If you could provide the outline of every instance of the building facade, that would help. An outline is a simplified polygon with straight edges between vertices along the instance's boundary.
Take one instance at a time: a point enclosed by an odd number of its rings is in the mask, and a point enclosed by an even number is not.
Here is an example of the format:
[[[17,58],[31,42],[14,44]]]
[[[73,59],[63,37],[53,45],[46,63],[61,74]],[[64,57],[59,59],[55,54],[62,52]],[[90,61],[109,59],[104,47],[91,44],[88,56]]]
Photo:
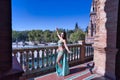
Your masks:
[[[94,43],[94,39],[96,32],[96,10],[95,5],[96,7],[95,2],[94,0],[92,2],[90,13],[90,19],[89,24],[87,30],[86,38],[85,39],[86,43]]]
[[[120,80],[120,48],[120,16],[120,1],[118,0],[92,0],[91,10],[90,15],[90,20],[88,28],[88,31],[86,37],[86,43],[95,43],[93,44],[94,48],[94,57],[95,67],[97,68],[96,72],[104,76],[106,76],[113,80]]]

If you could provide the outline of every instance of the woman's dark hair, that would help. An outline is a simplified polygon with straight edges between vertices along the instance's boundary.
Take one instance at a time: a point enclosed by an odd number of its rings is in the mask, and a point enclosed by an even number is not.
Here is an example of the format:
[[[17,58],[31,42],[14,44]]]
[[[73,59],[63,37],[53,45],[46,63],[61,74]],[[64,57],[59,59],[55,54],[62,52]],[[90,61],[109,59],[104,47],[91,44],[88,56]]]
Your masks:
[[[63,39],[65,39],[67,42],[66,33],[64,30],[63,33],[64,34]]]

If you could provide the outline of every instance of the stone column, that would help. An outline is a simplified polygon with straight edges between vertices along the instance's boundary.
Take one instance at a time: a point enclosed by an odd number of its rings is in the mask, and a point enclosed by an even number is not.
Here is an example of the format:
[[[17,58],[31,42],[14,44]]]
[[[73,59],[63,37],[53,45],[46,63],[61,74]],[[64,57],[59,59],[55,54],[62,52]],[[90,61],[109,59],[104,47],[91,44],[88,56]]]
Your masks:
[[[97,72],[110,78],[113,80],[115,79],[115,61],[117,50],[116,46],[117,30],[117,25],[118,9],[118,4],[119,0],[95,0],[96,2],[96,33],[94,45],[94,57],[95,65],[97,69]]]
[[[11,69],[12,65],[12,53],[11,55],[12,51],[12,41],[11,30],[12,32],[11,27],[11,0],[0,0],[0,73],[6,72],[7,71]]]

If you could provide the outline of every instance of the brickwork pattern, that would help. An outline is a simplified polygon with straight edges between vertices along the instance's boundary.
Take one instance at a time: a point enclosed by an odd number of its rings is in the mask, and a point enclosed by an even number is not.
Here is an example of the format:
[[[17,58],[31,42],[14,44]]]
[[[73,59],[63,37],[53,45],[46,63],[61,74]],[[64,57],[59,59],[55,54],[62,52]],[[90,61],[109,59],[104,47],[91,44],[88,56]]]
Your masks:
[[[96,0],[96,12],[97,10],[96,15],[96,33],[94,45],[95,48],[94,53],[94,58],[95,64],[97,68],[97,72],[107,76],[114,80],[115,78],[115,56],[117,52],[116,46],[117,26],[118,9],[118,1],[120,0]]]

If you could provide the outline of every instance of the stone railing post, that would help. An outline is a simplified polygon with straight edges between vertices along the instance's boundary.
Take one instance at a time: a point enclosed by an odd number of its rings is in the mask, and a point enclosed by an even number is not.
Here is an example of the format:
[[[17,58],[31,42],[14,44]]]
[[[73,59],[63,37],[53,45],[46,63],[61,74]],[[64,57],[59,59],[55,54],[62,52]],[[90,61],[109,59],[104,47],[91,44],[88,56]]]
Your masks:
[[[80,58],[81,62],[84,62],[85,60],[85,41],[82,41],[82,45],[80,51]]]

